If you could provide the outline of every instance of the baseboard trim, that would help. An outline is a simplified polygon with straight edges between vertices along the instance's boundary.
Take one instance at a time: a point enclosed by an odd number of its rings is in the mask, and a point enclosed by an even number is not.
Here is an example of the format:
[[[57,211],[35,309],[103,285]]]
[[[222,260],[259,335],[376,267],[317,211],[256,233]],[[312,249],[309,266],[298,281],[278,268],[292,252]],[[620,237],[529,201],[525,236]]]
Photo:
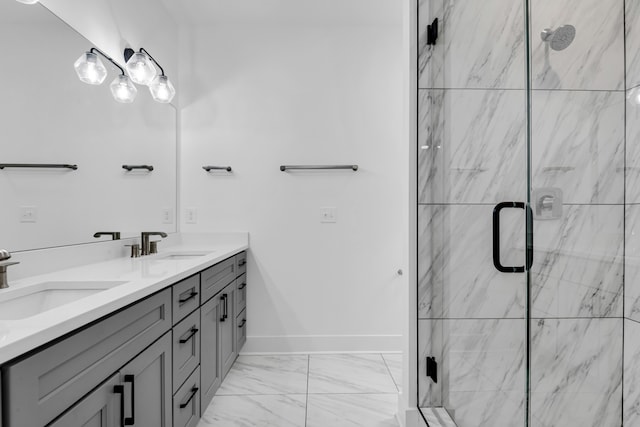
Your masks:
[[[402,335],[323,335],[301,336],[287,335],[289,336],[248,336],[241,354],[245,355],[258,354],[303,353],[349,353],[353,352],[364,353],[400,353],[402,349]]]

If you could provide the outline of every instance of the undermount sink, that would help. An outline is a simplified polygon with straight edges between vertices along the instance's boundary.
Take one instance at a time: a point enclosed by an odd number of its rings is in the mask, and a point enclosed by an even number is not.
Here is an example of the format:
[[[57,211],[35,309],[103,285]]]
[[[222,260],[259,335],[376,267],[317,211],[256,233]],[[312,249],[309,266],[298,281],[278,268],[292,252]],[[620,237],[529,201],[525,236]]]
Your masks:
[[[213,252],[186,252],[182,253],[174,253],[163,256],[157,259],[158,261],[171,260],[175,261],[178,260],[188,260],[198,258],[209,254]]]
[[[46,282],[23,288],[9,289],[0,293],[0,320],[18,320],[34,316],[55,308],[68,304],[111,288],[127,283],[123,281],[69,281],[67,282]]]

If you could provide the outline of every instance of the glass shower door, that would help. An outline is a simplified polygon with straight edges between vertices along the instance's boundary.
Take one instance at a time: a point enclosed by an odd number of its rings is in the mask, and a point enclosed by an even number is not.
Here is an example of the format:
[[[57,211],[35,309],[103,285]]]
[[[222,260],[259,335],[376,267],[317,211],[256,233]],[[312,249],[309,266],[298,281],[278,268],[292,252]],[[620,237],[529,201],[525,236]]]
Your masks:
[[[534,260],[530,275],[530,427],[619,427],[622,422],[623,301],[623,271],[625,208],[625,103],[624,2],[617,0],[530,0],[531,94],[531,130],[530,145],[531,167],[530,199],[534,217]]]
[[[419,241],[419,403],[431,425],[456,425],[460,427],[517,427],[526,425],[527,387],[527,274],[523,272],[501,272],[494,266],[525,266],[525,211],[521,208],[527,200],[527,104],[525,24],[525,2],[509,0],[422,0],[419,6],[419,141],[418,145],[419,173],[418,195]],[[501,251],[494,257],[493,248],[498,246]],[[494,230],[494,217],[500,220]]]

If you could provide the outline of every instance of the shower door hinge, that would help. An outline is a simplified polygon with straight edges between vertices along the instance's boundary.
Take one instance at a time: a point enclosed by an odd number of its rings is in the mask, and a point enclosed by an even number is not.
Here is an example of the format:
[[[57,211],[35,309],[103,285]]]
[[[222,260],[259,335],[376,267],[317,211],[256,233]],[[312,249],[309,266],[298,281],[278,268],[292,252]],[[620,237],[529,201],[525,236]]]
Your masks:
[[[427,45],[435,45],[438,37],[438,18],[435,18],[432,24],[431,25],[427,25],[427,33],[426,31],[427,39]]]
[[[435,359],[435,357],[426,357],[426,375],[432,379],[434,383],[437,383],[437,363]]]

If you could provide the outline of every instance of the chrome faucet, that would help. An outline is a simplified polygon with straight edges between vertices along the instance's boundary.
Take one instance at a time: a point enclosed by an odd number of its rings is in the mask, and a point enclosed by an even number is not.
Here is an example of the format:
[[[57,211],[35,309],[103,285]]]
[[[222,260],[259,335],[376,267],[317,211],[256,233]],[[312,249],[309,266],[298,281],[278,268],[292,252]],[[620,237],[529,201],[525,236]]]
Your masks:
[[[142,232],[141,235],[141,254],[142,256],[151,254],[151,245],[149,237],[155,235],[157,235],[163,238],[167,238],[167,234],[163,232]]]
[[[120,240],[121,238],[121,233],[119,232],[96,232],[93,236],[94,238],[98,238],[102,236],[111,236],[112,240]]]
[[[0,250],[0,289],[4,289],[9,287],[7,277],[7,267],[14,265],[19,264],[19,262],[6,261],[11,258],[11,254],[5,250]]]

